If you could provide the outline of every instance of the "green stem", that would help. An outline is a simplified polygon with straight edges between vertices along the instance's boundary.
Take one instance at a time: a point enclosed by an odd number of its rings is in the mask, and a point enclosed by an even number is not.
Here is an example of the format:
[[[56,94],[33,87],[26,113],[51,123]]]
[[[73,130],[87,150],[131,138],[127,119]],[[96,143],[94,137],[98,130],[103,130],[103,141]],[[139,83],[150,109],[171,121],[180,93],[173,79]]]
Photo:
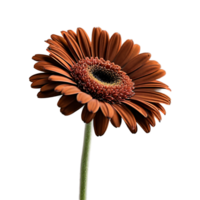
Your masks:
[[[80,200],[86,200],[87,181],[88,164],[89,158],[89,153],[91,137],[92,127],[92,122],[91,122],[85,125],[85,132],[83,145],[82,156],[81,163],[80,180]]]

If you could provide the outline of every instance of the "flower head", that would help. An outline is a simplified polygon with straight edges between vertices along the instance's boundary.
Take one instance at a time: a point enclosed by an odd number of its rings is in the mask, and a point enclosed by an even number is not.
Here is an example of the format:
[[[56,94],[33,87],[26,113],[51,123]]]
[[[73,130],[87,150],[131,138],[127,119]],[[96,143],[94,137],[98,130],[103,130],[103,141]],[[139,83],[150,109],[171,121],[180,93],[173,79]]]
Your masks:
[[[50,45],[47,49],[49,55],[38,54],[32,57],[37,62],[33,67],[42,72],[34,75],[29,78],[32,83],[31,88],[40,88],[38,95],[39,98],[51,97],[61,95],[58,105],[62,114],[69,115],[83,107],[82,114],[82,120],[87,123],[94,119],[94,129],[97,136],[100,136],[104,134],[110,121],[114,127],[120,127],[122,118],[132,133],[137,133],[137,123],[142,127],[145,132],[150,132],[151,126],[155,126],[155,118],[161,121],[161,116],[160,111],[165,114],[167,113],[160,103],[170,104],[170,98],[166,95],[155,90],[157,89],[165,89],[170,90],[167,85],[157,80],[165,75],[165,72],[157,61],[150,60],[151,55],[148,53],[143,53],[139,54],[140,46],[136,44],[131,40],[127,40],[121,46],[121,35],[115,32],[110,38],[107,32],[98,28],[94,28],[92,34],[92,43],[87,34],[82,28],[78,28],[76,34],[71,30],[61,32],[63,37],[56,35],[52,35],[50,40],[45,41]]]

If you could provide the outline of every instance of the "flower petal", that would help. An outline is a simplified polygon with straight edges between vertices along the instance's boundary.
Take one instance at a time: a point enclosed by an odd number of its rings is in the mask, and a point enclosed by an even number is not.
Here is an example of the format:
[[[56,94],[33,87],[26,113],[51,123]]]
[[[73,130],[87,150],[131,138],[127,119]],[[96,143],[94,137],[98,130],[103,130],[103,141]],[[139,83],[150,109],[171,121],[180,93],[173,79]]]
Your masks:
[[[67,31],[70,36],[77,42],[78,42],[78,39],[76,34],[73,30],[69,30]]]
[[[138,84],[138,85],[143,83],[153,81],[162,77],[167,73],[163,70],[161,69],[160,69],[154,73],[151,74],[144,77],[142,77],[134,81],[135,85]]]
[[[48,77],[52,74],[43,73],[40,73],[33,75],[28,79],[32,82],[33,82],[40,79],[48,79]]]
[[[135,102],[140,106],[152,112],[160,122],[162,118],[160,113],[157,107],[151,103],[144,101],[143,100],[139,98],[133,98],[135,99],[130,98],[134,101],[132,102]]]
[[[55,62],[50,56],[41,54],[37,54],[33,56],[32,59],[36,61],[42,61],[51,62],[49,63],[54,62]]]
[[[56,36],[56,38],[59,37],[63,41],[64,39],[65,43],[67,43],[63,36],[57,34],[53,34],[56,35],[52,38],[54,39],[48,38],[47,37],[44,41],[45,44],[47,49],[51,50],[58,55],[70,65],[71,65],[76,62],[74,61],[76,60],[74,60],[72,55],[68,47],[66,48],[65,44],[64,46],[63,44],[59,39],[55,39]],[[52,34],[49,35],[49,36],[50,37]]]
[[[108,118],[104,116],[101,110],[99,110],[96,114],[95,118],[94,119],[94,126],[95,134],[98,136],[102,136],[105,132],[108,126],[109,120]]]
[[[50,54],[52,56],[58,60],[60,64],[61,62],[62,66],[64,66],[66,69],[71,70],[71,69],[70,65],[71,67],[75,62],[67,52],[63,49],[62,48],[55,45],[50,45],[47,49],[47,50]]]
[[[151,130],[151,128],[149,124],[147,119],[143,118],[145,119],[140,119],[140,117],[137,121],[137,122],[146,133],[149,133]]]
[[[72,63],[69,59],[68,61],[65,56],[65,59],[64,59],[60,57],[56,53],[52,52],[50,54],[50,55],[56,62],[66,69],[69,69],[67,70],[71,71],[71,67],[69,67],[73,65],[73,61]],[[51,51],[47,50],[48,51],[50,52]]]
[[[153,105],[154,105],[165,115],[166,115],[166,111],[164,107],[160,104],[158,103],[153,103]]]
[[[48,83],[41,87],[41,92],[45,92],[48,91],[53,90],[59,85],[61,84],[59,83],[55,83],[49,82],[51,83]]]
[[[44,68],[45,65],[52,65],[52,63],[44,61],[40,61],[36,63],[35,62],[34,68],[40,71],[45,71]]]
[[[96,58],[94,57],[99,57],[99,51],[98,53],[99,47],[99,39],[101,31],[101,28],[93,28],[92,37],[92,43],[91,47],[92,53],[92,57]]]
[[[106,53],[105,60],[110,60],[112,62],[116,56],[121,46],[121,35],[118,33],[114,33],[110,39],[108,43]]]
[[[73,60],[75,61],[75,59],[74,59],[72,54],[70,50],[69,51],[69,46],[65,38],[64,39],[64,34],[70,34],[77,43],[78,41],[75,30],[73,29],[66,29],[64,30],[60,30],[60,33],[59,34],[61,37],[59,41],[61,44],[62,42],[62,45],[63,47]],[[58,35],[57,33],[56,35]]]
[[[115,128],[116,126],[116,128],[121,126],[121,116],[114,110],[116,109],[113,109],[114,113],[112,118],[111,121],[112,124]]]
[[[85,105],[82,111],[82,115],[81,115],[83,122],[87,123],[91,122],[94,117],[95,117],[96,113],[89,112],[87,108],[87,105]]]
[[[120,66],[122,66],[126,64],[129,60],[132,54],[131,55],[133,48],[134,45],[133,40],[126,40],[123,44],[116,56],[114,60],[114,63]]]
[[[132,99],[139,98],[145,101],[157,103],[164,103],[170,105],[171,101],[171,99],[166,95],[162,93],[154,91],[143,91],[141,92],[137,91],[133,97],[130,98]]]
[[[87,107],[89,112],[96,113],[99,109],[99,101],[97,99],[93,99],[91,100],[87,103]]]
[[[54,72],[65,76],[69,78],[72,78],[70,74],[64,70],[59,68],[60,67],[58,67],[51,65],[45,65],[43,66],[44,70]]]
[[[77,31],[78,40],[79,44],[84,56],[87,57],[89,57],[90,59],[91,55],[91,43],[89,38],[87,34],[82,28],[78,28]]]
[[[41,92],[41,91],[37,94],[38,98],[47,98],[51,97],[58,96],[61,94],[57,92],[56,92],[52,90],[51,91],[43,92]]]
[[[99,101],[101,110],[105,117],[109,118],[110,119],[113,117],[114,113],[114,109],[113,108],[109,103],[105,102],[100,102]]]
[[[153,81],[142,83],[138,85],[139,84],[135,85],[135,90],[140,89],[154,88],[157,89],[157,88],[160,89],[166,89],[170,91],[172,90],[165,84],[159,81],[155,80],[156,81]]]
[[[149,53],[144,53],[140,54],[132,58],[125,66],[122,70],[126,72],[128,74],[134,71],[139,68],[149,60],[151,56]]]
[[[69,87],[72,85],[64,84],[59,84],[55,89],[54,87],[54,91],[59,92],[61,92],[65,89],[63,88]]]
[[[76,95],[71,95],[67,96],[63,95],[59,100],[57,104],[59,108],[60,107],[66,107],[72,103],[72,102],[76,101]]]
[[[143,108],[129,100],[125,100],[124,102],[123,100],[123,103],[128,105],[132,107],[132,108],[136,110],[140,113],[145,117],[149,116],[148,115],[147,113]]]
[[[41,79],[34,81],[31,85],[32,88],[42,88],[40,87],[48,83],[49,82],[48,79]]]
[[[61,108],[61,110],[62,114],[66,115],[70,115],[77,111],[78,110],[84,105],[76,101],[74,101],[66,107],[65,108]]]
[[[131,128],[126,124],[124,124],[124,125],[126,129],[129,133],[129,134],[134,135],[138,134],[140,131],[140,129],[138,125],[137,125],[135,129],[131,130]]]
[[[135,133],[134,130],[136,127],[136,121],[134,115],[132,113],[125,105],[121,104],[114,104],[112,105],[115,109],[120,115],[123,119],[130,130]]]
[[[130,74],[129,73],[129,77],[133,80],[149,75],[153,73],[156,73],[161,67],[161,65],[157,62],[159,61],[153,60],[148,60],[145,64],[135,71]]]
[[[91,95],[88,94],[83,92],[79,92],[81,93],[78,93],[77,97],[77,101],[80,103],[84,104],[88,102],[92,99]]]
[[[51,75],[49,78],[50,81],[57,82],[63,82],[75,85],[77,85],[75,82],[70,79],[69,78],[57,75]]]
[[[68,54],[70,53],[67,42],[64,38],[63,35],[59,34],[51,33],[47,36],[49,36],[49,38],[45,39],[45,43],[48,42],[46,43],[50,42],[52,44],[56,44],[60,46],[64,49],[65,49]]]
[[[100,34],[99,43],[99,52],[98,50],[99,54],[99,58],[103,58],[105,59],[106,50],[109,39],[109,34],[107,33],[108,32],[103,30]]]
[[[69,85],[64,86],[66,85],[63,85],[63,87],[60,86],[60,88],[58,88],[59,86],[55,88],[55,91],[59,91],[61,88],[61,93],[64,95],[69,95],[76,94],[82,91],[80,90],[75,86]]]
[[[62,31],[62,33],[64,37],[68,44],[70,51],[75,59],[77,63],[80,59],[84,58],[83,57],[82,53],[77,43],[74,39],[69,33]]]

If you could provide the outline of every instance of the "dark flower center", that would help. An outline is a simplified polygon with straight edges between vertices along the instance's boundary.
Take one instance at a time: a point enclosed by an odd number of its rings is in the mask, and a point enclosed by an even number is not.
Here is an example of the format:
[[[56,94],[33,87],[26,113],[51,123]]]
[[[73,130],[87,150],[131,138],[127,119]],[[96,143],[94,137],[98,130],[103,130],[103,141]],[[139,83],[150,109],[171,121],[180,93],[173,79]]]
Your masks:
[[[72,66],[71,74],[80,89],[85,92],[91,95],[92,97],[102,101],[110,102],[111,103],[120,102],[126,99],[128,99],[134,95],[133,88],[134,90],[134,84],[127,74],[121,70],[121,67],[103,59],[96,58],[88,58],[80,60],[80,61]]]
[[[120,80],[120,78],[117,73],[112,70],[107,69],[102,66],[95,65],[93,66],[88,66],[88,70],[91,77],[101,82],[103,83],[101,84],[108,85],[114,85],[119,84]]]
[[[102,82],[109,83],[111,84],[115,82],[115,77],[111,75],[113,75],[113,74],[107,71],[103,71],[99,69],[95,70],[92,72],[92,73],[95,78]]]

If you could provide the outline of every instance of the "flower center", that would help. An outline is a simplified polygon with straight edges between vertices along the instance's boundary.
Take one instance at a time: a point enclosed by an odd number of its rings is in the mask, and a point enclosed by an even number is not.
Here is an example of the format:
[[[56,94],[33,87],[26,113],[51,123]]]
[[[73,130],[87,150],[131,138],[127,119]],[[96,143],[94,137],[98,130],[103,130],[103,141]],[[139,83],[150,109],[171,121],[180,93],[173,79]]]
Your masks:
[[[109,71],[104,71],[100,69],[96,69],[98,70],[94,70],[92,73],[95,78],[102,82],[106,83],[111,84],[115,82],[115,77],[111,75],[113,74],[108,72]]]
[[[121,67],[103,59],[99,59],[97,58],[88,58],[80,60],[80,61],[72,66],[71,74],[80,89],[85,92],[89,94],[94,98],[111,103],[120,102],[126,99],[128,99],[134,95],[133,88],[134,90],[134,84],[129,77],[125,72],[121,71]]]

